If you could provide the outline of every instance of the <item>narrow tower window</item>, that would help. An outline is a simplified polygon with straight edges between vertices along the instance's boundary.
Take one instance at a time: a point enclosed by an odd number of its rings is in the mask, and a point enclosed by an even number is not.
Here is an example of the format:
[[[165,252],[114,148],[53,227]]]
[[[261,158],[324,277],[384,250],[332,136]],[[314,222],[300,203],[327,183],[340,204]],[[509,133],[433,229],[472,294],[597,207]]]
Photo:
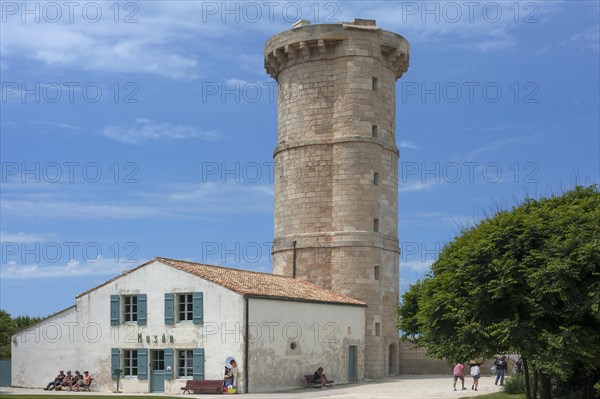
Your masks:
[[[373,177],[373,185],[378,186],[379,184],[379,174],[378,172],[374,172]]]
[[[377,91],[378,89],[378,78],[374,77],[372,77],[372,89],[373,91]]]
[[[374,266],[374,278],[375,280],[379,280],[380,278],[380,266]]]
[[[379,336],[381,335],[381,331],[379,330],[381,330],[380,323],[375,323],[375,336]]]
[[[379,232],[379,219],[374,219],[373,224],[373,228],[374,232]]]
[[[372,137],[377,138],[378,136],[378,126],[376,125],[372,125]]]

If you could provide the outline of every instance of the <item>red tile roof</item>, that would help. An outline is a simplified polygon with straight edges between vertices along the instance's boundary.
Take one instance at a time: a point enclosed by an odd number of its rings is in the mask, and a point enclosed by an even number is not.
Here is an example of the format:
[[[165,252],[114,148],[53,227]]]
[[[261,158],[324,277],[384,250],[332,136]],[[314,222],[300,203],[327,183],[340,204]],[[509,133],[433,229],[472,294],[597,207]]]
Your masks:
[[[325,303],[331,303],[361,306],[367,306],[364,302],[357,300],[346,295],[322,288],[310,282],[284,276],[203,264],[167,258],[157,257],[102,284],[79,295],[78,298],[123,276],[148,265],[155,261],[192,274],[243,295],[249,297]]]
[[[289,300],[336,303],[365,306],[365,303],[340,293],[325,289],[307,281],[284,276],[209,265],[158,257],[156,260],[184,271],[188,272],[245,296],[271,298]]]

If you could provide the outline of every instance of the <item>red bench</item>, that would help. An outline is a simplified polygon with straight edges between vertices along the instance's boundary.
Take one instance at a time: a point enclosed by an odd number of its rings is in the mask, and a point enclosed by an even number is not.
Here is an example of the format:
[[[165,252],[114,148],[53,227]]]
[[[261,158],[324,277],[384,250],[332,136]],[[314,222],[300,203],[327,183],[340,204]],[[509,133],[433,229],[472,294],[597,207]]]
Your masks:
[[[89,392],[90,391],[90,387],[94,379],[95,378],[90,378],[89,383],[89,384],[83,386],[83,390],[85,393],[85,391]]]
[[[188,393],[198,393],[201,391],[213,391],[216,393],[223,393],[223,380],[187,380],[185,386],[180,389],[184,391],[183,394]]]

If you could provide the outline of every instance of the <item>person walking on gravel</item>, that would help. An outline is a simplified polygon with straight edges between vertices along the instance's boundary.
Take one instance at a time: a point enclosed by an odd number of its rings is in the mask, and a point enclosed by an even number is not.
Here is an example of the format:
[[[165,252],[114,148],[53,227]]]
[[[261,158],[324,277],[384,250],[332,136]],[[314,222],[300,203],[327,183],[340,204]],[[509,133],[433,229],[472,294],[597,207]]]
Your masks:
[[[494,361],[494,365],[496,368],[496,374],[495,385],[497,385],[499,380],[501,386],[503,385],[506,371],[508,365],[506,361],[506,356],[502,356],[500,359],[496,359],[495,363]]]
[[[453,388],[454,386],[454,391],[456,391],[456,383],[458,379],[460,379],[462,384],[462,390],[466,390],[466,389],[464,385],[464,367],[462,363],[457,362],[453,370],[454,381]]]

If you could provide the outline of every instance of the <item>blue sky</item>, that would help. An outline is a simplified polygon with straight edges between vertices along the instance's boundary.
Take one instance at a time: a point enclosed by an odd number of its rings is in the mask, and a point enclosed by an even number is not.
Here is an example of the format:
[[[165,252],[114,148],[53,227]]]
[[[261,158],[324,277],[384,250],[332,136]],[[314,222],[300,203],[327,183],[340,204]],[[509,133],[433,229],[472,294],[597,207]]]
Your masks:
[[[581,183],[598,183],[600,166],[599,117],[599,3],[595,1],[495,2],[369,2],[355,1],[259,2],[139,1],[123,2],[2,2],[1,41],[1,230],[0,307],[15,315],[45,316],[73,304],[75,295],[157,255],[268,272],[271,268],[269,246],[273,236],[273,151],[276,135],[276,89],[263,67],[263,45],[270,36],[287,29],[300,17],[316,23],[332,23],[360,18],[377,20],[378,26],[405,36],[411,45],[409,70],[397,83],[397,143],[401,154],[399,164],[399,235],[402,249],[400,286],[404,288],[426,273],[438,249],[452,238],[461,226],[470,225],[495,206],[509,207],[523,197],[545,195]]]

